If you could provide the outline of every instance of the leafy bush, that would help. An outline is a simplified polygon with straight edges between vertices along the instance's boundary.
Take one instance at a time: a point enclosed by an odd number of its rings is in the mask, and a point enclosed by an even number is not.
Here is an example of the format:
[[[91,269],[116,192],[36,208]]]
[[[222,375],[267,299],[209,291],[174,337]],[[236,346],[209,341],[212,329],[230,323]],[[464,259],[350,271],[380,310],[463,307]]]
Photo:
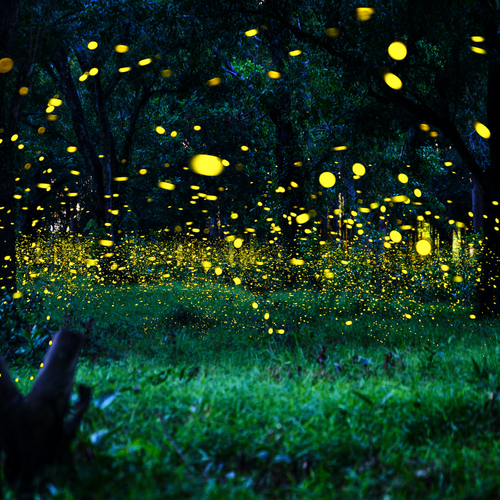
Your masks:
[[[0,354],[10,361],[28,362],[32,364],[41,360],[49,344],[50,339],[54,333],[49,327],[48,322],[42,320],[43,309],[42,298],[38,292],[34,292],[19,299],[14,299],[8,294],[4,293],[0,298]]]

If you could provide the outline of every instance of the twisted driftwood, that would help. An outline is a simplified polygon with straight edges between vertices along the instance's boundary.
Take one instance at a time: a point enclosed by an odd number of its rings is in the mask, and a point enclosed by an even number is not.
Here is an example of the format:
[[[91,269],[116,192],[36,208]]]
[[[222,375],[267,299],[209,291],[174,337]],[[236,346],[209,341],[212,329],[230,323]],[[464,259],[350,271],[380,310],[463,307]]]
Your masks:
[[[10,377],[5,360],[0,357],[0,450],[5,454],[4,475],[9,484],[20,493],[29,495],[33,490],[35,478],[45,474],[50,467],[72,464],[70,445],[75,435],[84,413],[90,402],[91,389],[82,385],[78,386],[79,400],[73,409],[71,417],[65,422],[65,417],[69,409],[69,400],[74,380],[75,371],[83,340],[80,334],[63,326],[54,337],[53,342],[46,355],[43,367],[40,371],[29,394],[23,397]],[[0,484],[0,498],[2,496]]]

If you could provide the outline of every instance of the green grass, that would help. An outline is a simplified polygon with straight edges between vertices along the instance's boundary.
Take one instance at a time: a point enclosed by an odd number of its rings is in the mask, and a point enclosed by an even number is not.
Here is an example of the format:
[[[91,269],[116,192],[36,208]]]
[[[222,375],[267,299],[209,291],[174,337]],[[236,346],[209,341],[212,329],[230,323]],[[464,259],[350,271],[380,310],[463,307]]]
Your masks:
[[[78,278],[70,285],[53,281],[40,315],[52,331],[56,331],[67,311],[73,311],[73,323],[78,327],[93,318],[77,373],[77,382],[92,386],[94,402],[86,414],[74,449],[79,478],[71,490],[54,478],[53,498],[153,499],[176,498],[294,499],[369,498],[498,498],[500,491],[500,455],[496,450],[500,427],[497,394],[500,390],[499,320],[470,319],[470,307],[455,303],[376,300],[375,296],[360,296],[308,289],[279,291],[260,295],[240,287],[199,282],[104,287]],[[24,393],[28,391],[39,360],[35,355],[30,363],[12,359],[11,370]]]

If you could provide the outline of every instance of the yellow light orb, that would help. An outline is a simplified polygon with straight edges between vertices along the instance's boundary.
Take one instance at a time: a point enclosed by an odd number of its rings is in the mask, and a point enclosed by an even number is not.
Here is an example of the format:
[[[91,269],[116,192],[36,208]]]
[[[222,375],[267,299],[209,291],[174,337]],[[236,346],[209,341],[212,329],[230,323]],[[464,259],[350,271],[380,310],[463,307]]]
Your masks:
[[[88,45],[88,49],[90,50],[94,50],[98,47],[98,43],[94,41],[91,41]]]
[[[171,191],[175,189],[175,185],[173,184],[172,183],[159,181],[157,185],[159,185],[157,186],[163,189],[170,190],[172,190]]]
[[[373,8],[357,8],[356,11],[357,19],[360,21],[366,21],[370,19],[374,13],[375,12]]]
[[[293,50],[295,51],[290,51],[289,54],[290,56],[294,57],[298,56],[303,53],[302,52],[301,50]]]
[[[221,83],[221,79],[220,77],[216,77],[216,78],[211,79],[207,81],[207,85],[210,86],[210,87],[219,85]]]
[[[296,220],[298,224],[303,224],[307,223],[310,219],[310,217],[308,213],[304,213],[296,217]]]
[[[327,188],[333,187],[335,185],[336,179],[334,174],[330,172],[323,172],[319,177],[319,182],[322,187]]]
[[[224,170],[224,166],[220,158],[212,155],[199,154],[193,157],[190,162],[190,167],[193,172],[203,175],[208,176],[217,176],[221,174]]]
[[[387,85],[391,88],[397,90],[401,89],[402,87],[402,83],[401,79],[392,73],[389,72],[384,75],[384,80]]]
[[[129,51],[129,47],[125,45],[116,45],[114,48],[114,50],[118,53],[125,53]]]
[[[252,37],[258,34],[258,29],[253,29],[246,31],[244,34],[248,37]]]
[[[405,174],[402,173],[398,175],[398,179],[401,183],[406,184],[408,181],[408,176]]]
[[[164,128],[160,126],[157,126],[155,129],[157,133],[161,135],[166,133],[164,132],[166,132]]]
[[[0,59],[0,73],[6,73],[10,71],[13,67],[14,66],[14,62],[12,59],[8,58],[4,58]]]
[[[333,38],[338,36],[340,32],[338,28],[326,28],[325,31],[326,36]]]
[[[418,241],[416,245],[416,249],[417,253],[423,256],[430,254],[431,250],[431,246],[430,242],[424,239],[419,241]]]
[[[364,175],[366,172],[366,170],[364,166],[360,163],[355,163],[352,168],[353,173],[358,176],[360,177]]]
[[[484,125],[479,122],[476,122],[474,126],[477,133],[482,137],[486,139],[489,139],[491,135],[490,130]]]
[[[405,45],[401,42],[392,42],[388,48],[388,52],[391,58],[395,60],[402,60],[406,57],[407,53],[407,50]]]
[[[390,232],[390,238],[393,242],[398,243],[402,241],[402,236],[398,231],[394,230]]]
[[[277,79],[281,78],[281,73],[280,73],[276,71],[270,71],[266,74],[271,78],[273,79]]]
[[[414,193],[417,198],[418,196],[418,198],[422,196],[422,194],[421,190],[417,188],[417,189],[414,190]]]

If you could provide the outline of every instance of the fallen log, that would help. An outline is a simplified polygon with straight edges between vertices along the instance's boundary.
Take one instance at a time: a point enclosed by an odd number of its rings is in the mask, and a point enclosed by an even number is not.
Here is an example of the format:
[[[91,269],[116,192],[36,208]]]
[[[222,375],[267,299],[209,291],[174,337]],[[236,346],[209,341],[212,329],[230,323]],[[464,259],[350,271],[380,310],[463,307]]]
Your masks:
[[[65,421],[69,409],[69,402],[77,364],[83,340],[82,335],[63,326],[55,336],[45,357],[43,365],[29,394],[22,396],[9,374],[5,360],[0,356],[0,450],[4,455],[4,476],[10,486],[23,496],[29,497],[33,491],[36,478],[44,478],[54,467],[73,465],[70,447],[83,416],[90,402],[91,389],[82,385],[78,386],[79,400],[72,409],[71,416]]]

